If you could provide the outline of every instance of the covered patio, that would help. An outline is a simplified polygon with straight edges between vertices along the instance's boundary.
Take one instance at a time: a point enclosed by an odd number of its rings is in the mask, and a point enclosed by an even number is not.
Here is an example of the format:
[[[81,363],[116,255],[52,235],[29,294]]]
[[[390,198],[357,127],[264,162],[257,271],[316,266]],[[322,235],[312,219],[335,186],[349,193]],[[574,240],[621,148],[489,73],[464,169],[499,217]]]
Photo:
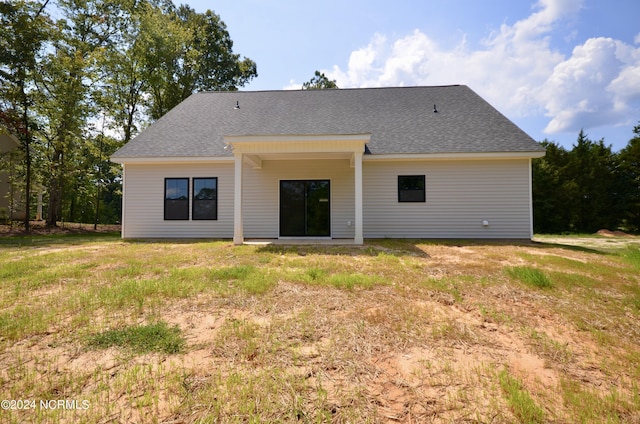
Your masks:
[[[281,230],[277,244],[354,244],[359,245],[363,244],[363,194],[362,161],[366,143],[370,140],[371,134],[338,134],[336,135],[235,135],[223,136],[227,147],[233,149],[234,161],[234,225],[233,240],[236,245],[245,243],[243,208],[245,204],[244,167],[248,166],[254,170],[261,170],[265,161],[302,161],[317,160],[329,164],[331,160],[348,160],[353,171],[354,215],[354,239],[335,239],[330,231],[328,237],[284,237]],[[255,240],[248,243],[267,243],[262,240]],[[273,238],[267,241],[274,244]]]

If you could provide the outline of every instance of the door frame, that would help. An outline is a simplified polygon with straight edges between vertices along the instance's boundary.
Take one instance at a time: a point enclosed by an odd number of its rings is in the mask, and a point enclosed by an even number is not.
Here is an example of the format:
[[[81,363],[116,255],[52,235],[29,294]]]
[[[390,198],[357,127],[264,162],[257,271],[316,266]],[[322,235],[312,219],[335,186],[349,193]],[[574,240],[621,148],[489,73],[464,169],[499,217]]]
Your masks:
[[[328,240],[332,239],[332,207],[333,203],[332,198],[332,189],[331,191],[332,182],[330,178],[282,178],[278,180],[278,238],[283,240],[292,239],[316,239],[321,240],[325,239]],[[328,182],[329,197],[328,220],[328,234],[317,236],[312,235],[290,236],[283,236],[281,232],[282,209],[282,183],[287,181],[303,182],[314,181],[324,181]]]

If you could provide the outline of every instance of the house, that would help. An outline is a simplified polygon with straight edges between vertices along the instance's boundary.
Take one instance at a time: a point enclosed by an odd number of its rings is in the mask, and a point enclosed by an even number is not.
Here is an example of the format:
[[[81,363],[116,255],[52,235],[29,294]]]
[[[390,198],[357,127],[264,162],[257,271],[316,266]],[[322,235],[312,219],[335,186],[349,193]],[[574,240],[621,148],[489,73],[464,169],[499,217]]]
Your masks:
[[[0,222],[8,220],[20,220],[25,218],[23,194],[17,187],[17,185],[13,180],[15,173],[15,168],[20,156],[19,143],[18,139],[6,129],[0,125]]]
[[[364,238],[532,238],[531,159],[545,155],[540,145],[465,85],[447,86],[321,90],[199,93],[192,95],[111,156],[111,160],[124,165],[122,238],[232,238],[237,245],[248,239],[309,238],[350,240],[361,245]]]

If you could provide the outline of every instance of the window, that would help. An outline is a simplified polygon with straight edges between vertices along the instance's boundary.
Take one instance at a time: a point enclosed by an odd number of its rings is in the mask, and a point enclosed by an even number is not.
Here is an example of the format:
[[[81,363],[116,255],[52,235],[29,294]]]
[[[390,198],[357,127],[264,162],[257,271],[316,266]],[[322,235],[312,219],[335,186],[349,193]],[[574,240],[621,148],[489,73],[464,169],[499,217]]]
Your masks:
[[[414,175],[412,176],[398,176],[398,202],[426,202],[425,187],[425,175]]]
[[[217,178],[193,178],[193,191],[192,220],[217,220]]]
[[[166,178],[165,183],[164,220],[189,220],[189,178]]]
[[[210,177],[208,178],[193,178],[192,183],[192,206],[191,219],[196,220],[217,220],[217,177]],[[165,178],[164,220],[189,220],[189,178]]]

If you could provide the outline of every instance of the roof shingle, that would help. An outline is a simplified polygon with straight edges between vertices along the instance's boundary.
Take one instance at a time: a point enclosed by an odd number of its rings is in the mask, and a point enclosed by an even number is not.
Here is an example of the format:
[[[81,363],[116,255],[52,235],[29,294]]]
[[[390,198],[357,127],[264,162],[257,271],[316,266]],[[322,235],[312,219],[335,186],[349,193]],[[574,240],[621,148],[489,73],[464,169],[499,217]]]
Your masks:
[[[223,136],[238,135],[306,135],[371,133],[371,138],[366,152],[374,155],[389,154],[527,152],[539,152],[544,148],[464,84],[452,86],[283,91],[252,91],[196,93],[174,108],[114,154],[113,158],[156,157],[207,157],[230,156],[231,152],[224,150]]]

